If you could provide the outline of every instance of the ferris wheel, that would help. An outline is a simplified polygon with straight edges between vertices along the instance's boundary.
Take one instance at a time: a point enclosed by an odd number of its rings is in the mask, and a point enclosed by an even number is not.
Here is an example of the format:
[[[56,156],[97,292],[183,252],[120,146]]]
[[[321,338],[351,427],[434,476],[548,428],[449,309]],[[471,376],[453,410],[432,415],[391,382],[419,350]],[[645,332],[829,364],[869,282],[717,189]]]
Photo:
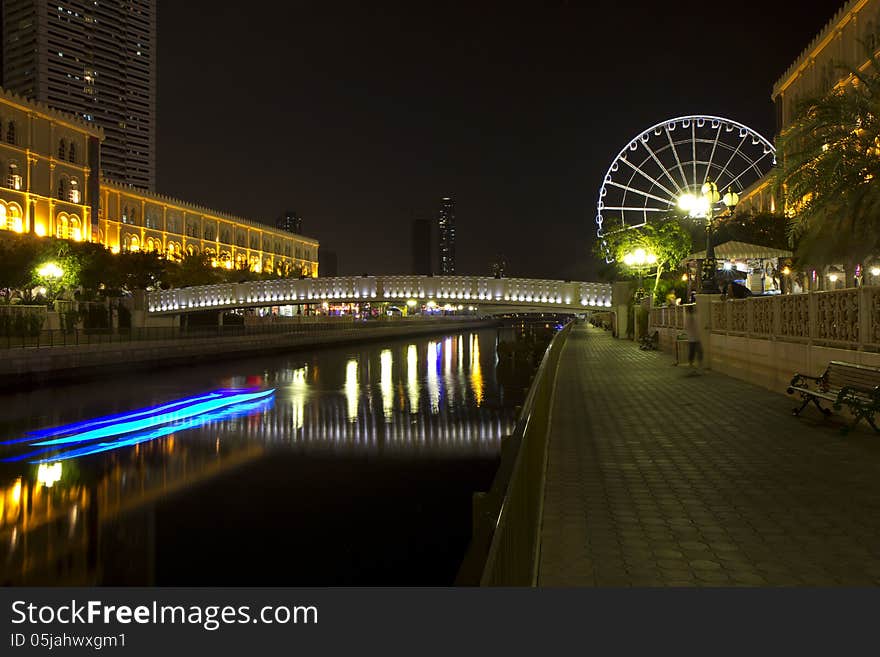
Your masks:
[[[650,221],[665,216],[678,207],[686,208],[700,197],[707,184],[719,190],[722,195],[726,192],[740,193],[768,173],[777,160],[774,145],[757,132],[742,124],[722,117],[693,115],[675,118],[656,124],[635,137],[622,149],[609,168],[600,188],[597,206],[597,233],[600,238],[612,232],[643,226]]]

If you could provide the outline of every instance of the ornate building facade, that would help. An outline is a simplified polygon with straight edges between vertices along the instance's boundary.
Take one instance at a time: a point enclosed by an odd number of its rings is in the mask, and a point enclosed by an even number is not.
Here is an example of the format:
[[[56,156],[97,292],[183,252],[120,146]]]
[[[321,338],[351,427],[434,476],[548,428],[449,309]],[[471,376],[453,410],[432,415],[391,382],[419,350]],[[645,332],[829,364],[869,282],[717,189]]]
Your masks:
[[[775,107],[777,133],[781,133],[790,126],[796,117],[801,101],[827,93],[836,87],[850,82],[851,76],[847,70],[865,70],[870,64],[870,54],[880,51],[880,0],[849,0],[831,19],[795,61],[775,83],[771,96]],[[769,182],[765,177],[743,193],[739,209],[754,213],[776,213],[779,203],[772,192]]]
[[[238,217],[110,181],[101,181],[99,232],[95,240],[104,244],[114,251],[156,251],[172,258],[198,254],[208,255],[216,266],[274,273],[280,275],[300,274],[310,276],[318,276],[318,241],[244,218]]]
[[[288,275],[318,276],[318,241],[249,219],[238,217],[100,178],[103,131],[92,124],[4,90],[0,90],[0,230],[100,243],[113,251],[154,251],[174,259],[187,255],[204,254],[217,266]]]
[[[880,44],[880,0],[849,0],[835,15],[776,83],[772,92],[772,99],[776,107],[777,129],[780,133],[789,126],[797,115],[798,106],[803,99],[822,95],[851,79],[846,69],[864,70],[870,63],[871,53],[876,53]]]
[[[101,140],[104,134],[99,127],[0,89],[0,229],[43,236],[50,235],[77,240],[91,240],[98,213],[98,177]]]

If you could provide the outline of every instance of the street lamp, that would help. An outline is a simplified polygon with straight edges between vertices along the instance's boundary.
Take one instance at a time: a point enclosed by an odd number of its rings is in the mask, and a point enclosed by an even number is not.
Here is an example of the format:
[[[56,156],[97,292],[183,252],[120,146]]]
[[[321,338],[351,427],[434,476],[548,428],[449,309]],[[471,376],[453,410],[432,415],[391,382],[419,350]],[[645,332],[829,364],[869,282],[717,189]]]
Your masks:
[[[738,194],[729,187],[727,193],[722,197],[715,182],[707,181],[702,187],[700,196],[690,193],[685,193],[678,198],[678,207],[685,212],[692,218],[706,218],[706,256],[704,260],[701,275],[701,291],[706,294],[719,294],[716,278],[717,261],[715,257],[714,247],[712,239],[713,221],[716,203],[722,202],[729,209],[732,214],[740,199]]]
[[[37,274],[41,277],[49,279],[60,279],[63,275],[63,269],[54,262],[49,262],[44,264],[37,270]]]
[[[643,288],[643,277],[644,271],[656,265],[657,258],[655,254],[647,252],[644,248],[639,248],[625,255],[623,260],[625,265],[636,270],[638,275],[639,285],[636,295],[636,300],[639,301],[647,294]]]

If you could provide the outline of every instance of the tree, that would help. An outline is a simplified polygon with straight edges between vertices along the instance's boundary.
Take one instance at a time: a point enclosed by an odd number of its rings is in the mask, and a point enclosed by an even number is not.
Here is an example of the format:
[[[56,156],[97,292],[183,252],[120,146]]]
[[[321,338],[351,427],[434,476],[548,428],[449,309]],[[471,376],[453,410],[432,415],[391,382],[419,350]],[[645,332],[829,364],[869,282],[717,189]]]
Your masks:
[[[19,290],[23,291],[33,282],[34,272],[40,260],[44,247],[33,235],[20,235],[10,232],[3,231],[0,235],[0,289],[4,289],[4,298],[9,299],[13,290]]]
[[[166,268],[169,263],[154,252],[137,251],[130,253],[120,253],[117,257],[123,286],[130,291],[136,289],[145,289],[157,286],[166,276]]]
[[[880,63],[872,56],[872,66],[865,71],[850,70],[850,82],[837,87],[825,96],[809,99],[800,104],[797,118],[778,138],[779,163],[773,174],[774,188],[784,197],[790,240],[798,240],[797,255],[804,261],[818,265],[842,263],[851,273],[856,264],[877,253],[880,242],[880,100]]]
[[[713,243],[717,245],[729,241],[737,241],[765,246],[782,250],[790,248],[790,241],[787,230],[787,223],[784,215],[768,213],[758,213],[754,214],[736,214],[730,217],[721,217],[713,230]]]
[[[225,279],[221,271],[211,265],[211,256],[206,254],[195,254],[193,255],[185,255],[178,263],[169,263],[167,270],[167,282],[174,287],[178,287],[217,284]]]
[[[692,239],[675,217],[669,217],[657,222],[649,223],[642,227],[618,231],[605,236],[604,241],[598,241],[595,247],[596,255],[605,259],[606,248],[620,268],[626,268],[618,273],[630,274],[623,263],[625,255],[640,248],[656,256],[656,266],[655,279],[652,293],[656,295],[662,274],[666,271],[674,270],[678,265],[692,250]]]

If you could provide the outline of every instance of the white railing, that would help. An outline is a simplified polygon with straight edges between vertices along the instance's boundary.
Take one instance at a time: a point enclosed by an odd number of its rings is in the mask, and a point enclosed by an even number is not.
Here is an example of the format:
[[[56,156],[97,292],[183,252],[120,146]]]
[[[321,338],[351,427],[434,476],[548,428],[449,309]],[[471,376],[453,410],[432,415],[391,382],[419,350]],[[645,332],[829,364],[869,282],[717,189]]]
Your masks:
[[[784,295],[712,302],[711,327],[713,332],[755,338],[804,343],[853,349],[880,350],[880,287],[863,287],[849,289],[793,295]]]
[[[678,305],[676,306],[669,306],[654,308],[650,310],[650,329],[665,328],[684,330],[684,316],[686,305]]]
[[[335,301],[355,302],[372,301],[404,302],[411,299],[436,301],[440,306],[453,302],[459,304],[526,305],[571,310],[607,308],[612,306],[612,288],[611,284],[533,279],[450,276],[437,277],[421,276],[380,276],[286,279],[225,284],[153,291],[147,294],[147,310],[155,314],[216,308],[230,308]]]

